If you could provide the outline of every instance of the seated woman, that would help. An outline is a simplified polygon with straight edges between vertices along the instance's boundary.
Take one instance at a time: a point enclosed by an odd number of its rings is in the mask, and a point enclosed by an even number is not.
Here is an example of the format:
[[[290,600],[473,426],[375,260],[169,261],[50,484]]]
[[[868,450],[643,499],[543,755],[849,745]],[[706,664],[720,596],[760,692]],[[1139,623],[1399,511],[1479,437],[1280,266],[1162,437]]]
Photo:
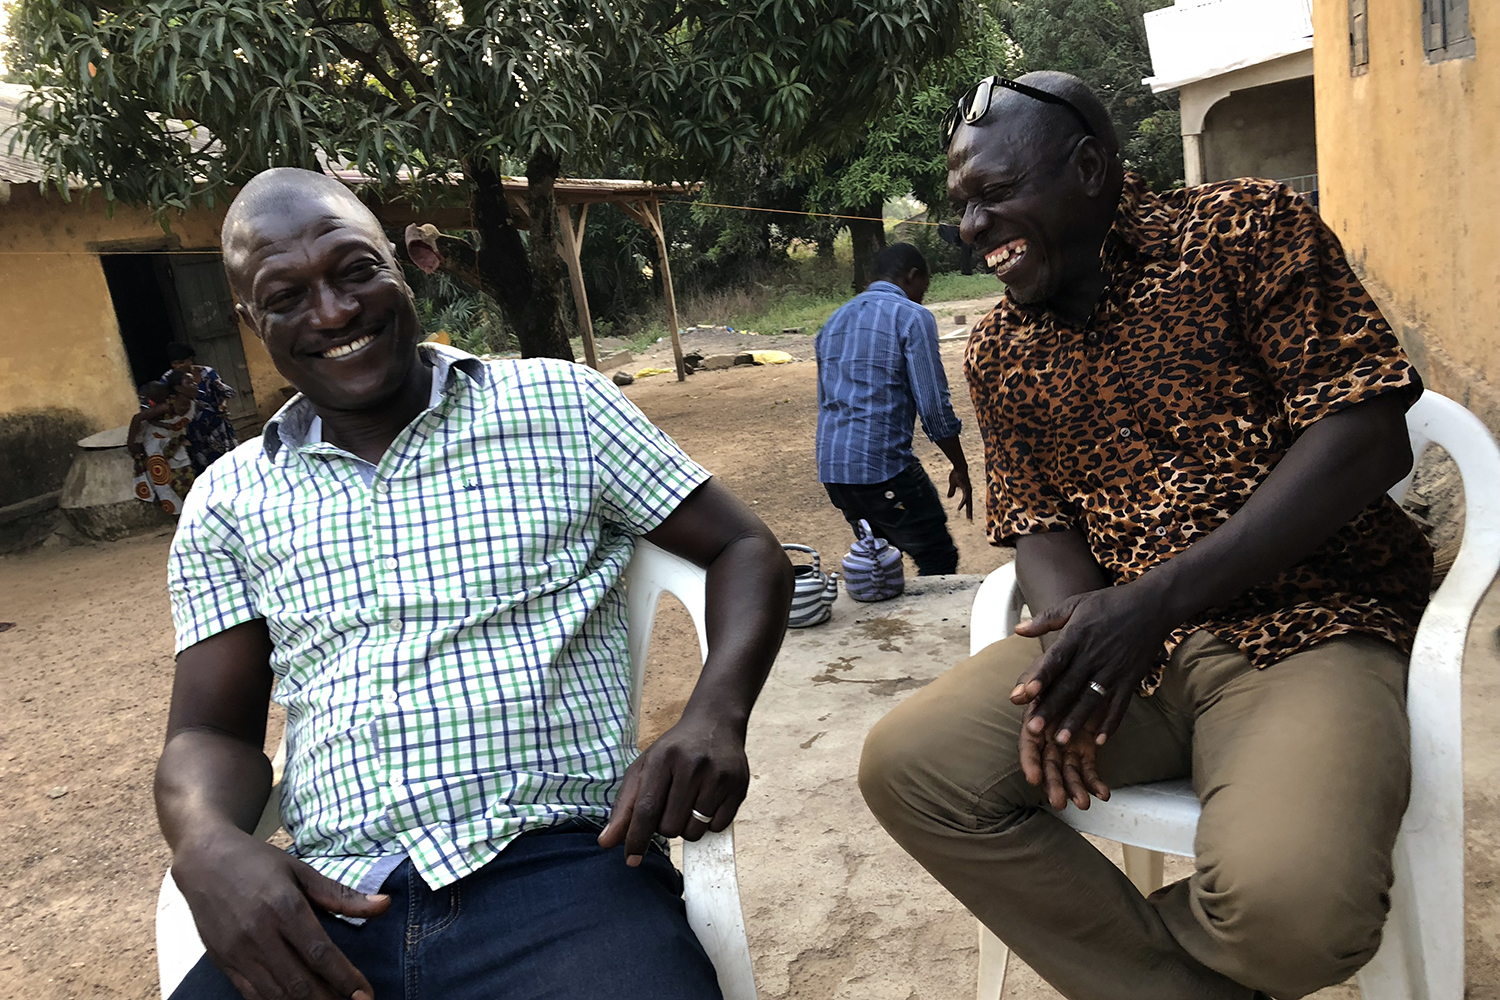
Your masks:
[[[214,368],[197,364],[194,347],[182,342],[173,342],[166,347],[171,369],[162,376],[164,381],[174,372],[192,372],[198,379],[197,400],[199,408],[187,431],[188,454],[195,472],[201,474],[213,461],[237,447],[238,443],[235,431],[227,416],[228,400],[236,395],[235,390],[225,382]]]
[[[196,471],[189,455],[188,430],[201,405],[197,400],[198,380],[192,371],[172,371],[164,381],[149,383],[141,388],[141,394],[151,405],[133,414],[127,437],[127,448],[135,458],[136,474],[134,489],[136,497],[142,501],[159,503],[165,512],[174,517],[180,513],[183,501],[195,481]]]

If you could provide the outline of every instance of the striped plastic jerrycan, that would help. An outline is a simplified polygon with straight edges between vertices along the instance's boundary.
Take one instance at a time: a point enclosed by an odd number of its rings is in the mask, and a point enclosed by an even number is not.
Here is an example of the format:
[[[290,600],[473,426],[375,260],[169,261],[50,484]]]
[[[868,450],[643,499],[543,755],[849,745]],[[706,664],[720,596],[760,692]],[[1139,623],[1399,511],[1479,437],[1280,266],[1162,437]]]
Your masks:
[[[812,565],[794,564],[794,591],[788,623],[789,628],[803,628],[823,623],[831,617],[831,608],[838,593],[838,573],[826,574],[821,571],[819,552],[809,546],[785,543],[782,548],[789,552],[801,552],[811,556]]]

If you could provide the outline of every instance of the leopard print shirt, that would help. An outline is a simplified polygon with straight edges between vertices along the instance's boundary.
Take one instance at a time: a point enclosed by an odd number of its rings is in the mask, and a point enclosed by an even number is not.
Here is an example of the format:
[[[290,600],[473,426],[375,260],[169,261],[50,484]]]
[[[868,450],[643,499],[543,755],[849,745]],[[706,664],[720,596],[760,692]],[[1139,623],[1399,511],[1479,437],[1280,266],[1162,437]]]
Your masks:
[[[972,333],[964,363],[986,452],[988,531],[993,544],[1013,544],[1017,536],[1078,528],[1113,585],[1130,582],[1213,531],[1241,507],[1307,427],[1331,413],[1391,391],[1418,396],[1422,383],[1372,300],[1354,275],[1336,238],[1305,199],[1270,181],[1237,180],[1154,194],[1136,175],[1128,175],[1118,214],[1101,253],[1110,282],[1086,325],[1073,327],[1045,309],[1021,306],[1006,295]],[[1357,632],[1386,640],[1408,653],[1429,591],[1432,553],[1418,526],[1392,501],[1382,496],[1299,564],[1175,630],[1162,657],[1198,627],[1240,647],[1258,668],[1335,636]],[[1142,687],[1149,694],[1159,678],[1160,665]]]

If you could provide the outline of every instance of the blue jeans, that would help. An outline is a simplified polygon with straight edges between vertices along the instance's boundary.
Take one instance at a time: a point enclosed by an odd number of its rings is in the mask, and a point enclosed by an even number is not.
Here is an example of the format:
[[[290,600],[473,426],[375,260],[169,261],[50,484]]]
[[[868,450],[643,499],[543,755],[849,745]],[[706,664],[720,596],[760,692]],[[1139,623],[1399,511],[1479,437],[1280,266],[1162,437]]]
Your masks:
[[[824,484],[830,499],[857,532],[860,519],[867,520],[875,536],[885,539],[913,559],[921,576],[957,573],[958,552],[946,525],[947,517],[943,500],[920,463],[915,463],[887,481],[870,485]]]
[[[357,927],[320,912],[320,921],[334,943],[369,980],[378,1000],[582,1000],[586,998],[651,998],[655,1000],[722,1000],[714,969],[687,922],[681,894],[682,880],[668,858],[653,846],[639,868],[625,865],[622,847],[605,852],[594,842],[600,828],[583,820],[522,835],[484,868],[439,891],[432,891],[406,860],[381,887],[393,900],[386,914]],[[238,1000],[239,995],[225,975],[205,956],[172,995],[172,1000]]]

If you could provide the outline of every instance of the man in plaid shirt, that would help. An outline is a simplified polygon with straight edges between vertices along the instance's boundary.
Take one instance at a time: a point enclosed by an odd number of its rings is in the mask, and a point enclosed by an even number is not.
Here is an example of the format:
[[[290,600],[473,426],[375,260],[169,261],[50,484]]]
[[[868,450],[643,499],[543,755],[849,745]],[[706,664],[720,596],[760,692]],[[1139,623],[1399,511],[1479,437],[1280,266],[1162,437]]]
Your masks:
[[[227,212],[222,243],[239,313],[300,393],[267,424],[264,434],[214,464],[186,502],[168,571],[177,632],[177,676],[155,794],[174,872],[208,951],[173,997],[441,997],[719,997],[715,972],[685,921],[680,879],[653,837],[696,838],[729,825],[748,787],[745,724],[786,628],[791,568],[767,527],[591,369],[555,360],[483,362],[456,350],[423,344],[412,294],[377,220],[344,186],[321,174],[281,168],[253,178]],[[621,576],[639,536],[708,568],[709,657],[680,722],[637,757]],[[271,690],[287,711],[287,763],[279,806],[293,843],[285,853],[251,836],[272,784],[263,746]]]

